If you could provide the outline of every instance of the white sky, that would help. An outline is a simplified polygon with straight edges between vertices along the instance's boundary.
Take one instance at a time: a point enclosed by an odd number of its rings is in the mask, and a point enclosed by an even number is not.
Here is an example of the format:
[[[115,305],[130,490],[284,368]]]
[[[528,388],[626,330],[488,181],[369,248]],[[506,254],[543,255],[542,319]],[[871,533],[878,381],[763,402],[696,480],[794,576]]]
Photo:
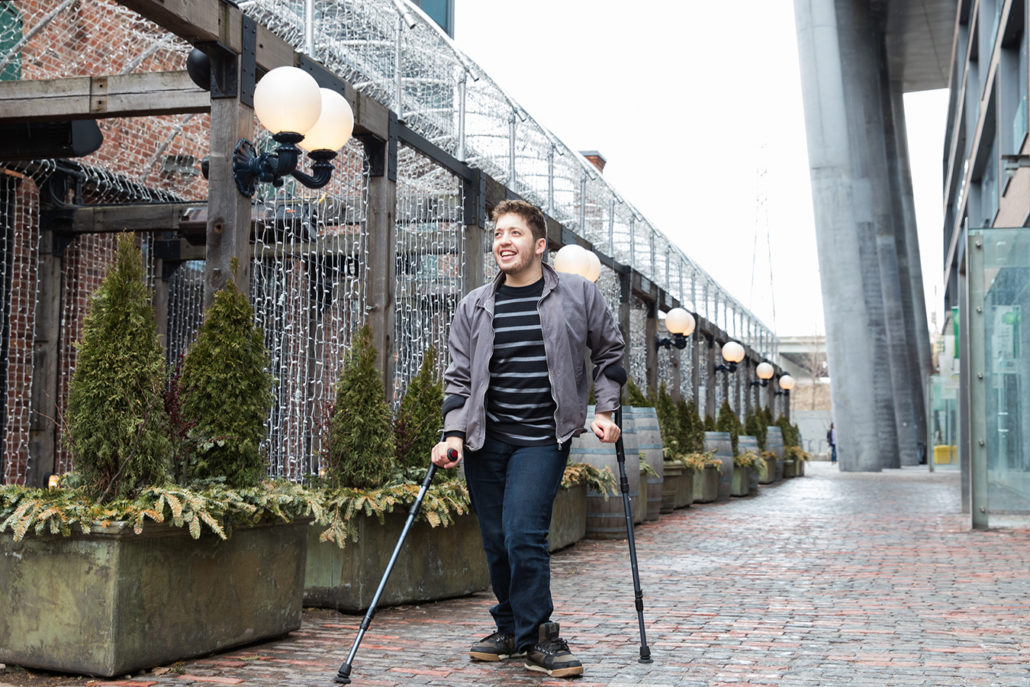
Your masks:
[[[607,159],[605,178],[637,209],[736,298],[782,336],[824,333],[792,1],[788,0],[739,0],[732,2],[645,0],[456,0],[455,43],[535,118],[575,150],[597,150]],[[941,158],[947,92],[938,91],[905,97],[928,310],[939,309],[941,269]],[[764,186],[765,212],[759,212],[760,188]]]

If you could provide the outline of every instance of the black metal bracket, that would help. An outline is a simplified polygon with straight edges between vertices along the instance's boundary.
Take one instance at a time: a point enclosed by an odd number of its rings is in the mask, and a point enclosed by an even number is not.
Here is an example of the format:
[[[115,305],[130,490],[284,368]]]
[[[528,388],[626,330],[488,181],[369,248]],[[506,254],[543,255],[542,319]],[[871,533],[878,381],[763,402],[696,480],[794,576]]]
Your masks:
[[[238,56],[230,47],[218,41],[196,43],[196,47],[202,51],[208,56],[210,63],[210,95],[214,99],[236,98],[239,93],[238,64]]]
[[[253,99],[257,81],[256,49],[257,45],[257,21],[244,13],[242,19],[239,97],[240,103],[253,109]]]
[[[308,73],[316,80],[320,88],[325,88],[335,91],[346,98],[346,82],[328,70],[320,63],[303,54],[299,54],[296,67]]]

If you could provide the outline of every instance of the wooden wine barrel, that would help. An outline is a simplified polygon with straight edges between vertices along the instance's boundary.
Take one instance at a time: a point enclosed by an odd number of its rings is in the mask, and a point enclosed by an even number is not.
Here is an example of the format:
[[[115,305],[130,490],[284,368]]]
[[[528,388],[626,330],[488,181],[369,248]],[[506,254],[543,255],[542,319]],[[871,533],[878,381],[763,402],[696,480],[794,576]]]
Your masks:
[[[586,537],[597,539],[622,539],[627,537],[624,506],[619,484],[619,468],[614,444],[601,442],[587,426],[587,431],[572,440],[569,458],[570,463],[580,462],[589,464],[599,469],[608,467],[616,479],[616,494],[607,497],[593,489],[587,491],[587,518]],[[622,433],[631,506],[639,500],[640,488],[639,456],[635,432],[624,416]],[[593,406],[587,412],[588,421],[593,418]]]
[[[652,407],[629,407],[624,409],[624,413],[632,416],[640,456],[656,474],[648,472],[646,478],[646,511],[645,520],[651,521],[658,520],[662,505],[662,488],[664,473],[663,445],[656,410]]]
[[[730,432],[719,432],[705,431],[704,446],[706,452],[714,450],[717,458],[723,463],[720,471],[718,501],[728,500],[732,492],[733,456]]]
[[[743,453],[747,451],[752,451],[760,455],[757,437],[746,435],[740,435],[738,438],[738,452]],[[758,469],[749,471],[749,493],[757,493],[759,485],[758,476]]]

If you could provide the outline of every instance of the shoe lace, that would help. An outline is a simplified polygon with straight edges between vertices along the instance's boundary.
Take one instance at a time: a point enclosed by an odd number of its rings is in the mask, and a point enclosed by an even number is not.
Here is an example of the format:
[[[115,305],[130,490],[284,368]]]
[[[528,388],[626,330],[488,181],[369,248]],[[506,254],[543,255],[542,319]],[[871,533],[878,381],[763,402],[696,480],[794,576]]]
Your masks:
[[[559,638],[553,638],[541,645],[545,652],[551,654],[570,653],[570,651],[566,640]]]

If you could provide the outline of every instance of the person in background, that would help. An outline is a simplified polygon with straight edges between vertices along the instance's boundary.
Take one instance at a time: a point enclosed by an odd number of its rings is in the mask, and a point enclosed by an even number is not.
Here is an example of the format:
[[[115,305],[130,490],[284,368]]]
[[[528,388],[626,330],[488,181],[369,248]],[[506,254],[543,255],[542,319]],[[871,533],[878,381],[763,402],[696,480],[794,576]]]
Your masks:
[[[831,464],[836,463],[837,459],[836,430],[832,421],[830,427],[827,432],[827,441],[830,447],[831,457]]]
[[[432,460],[438,467],[451,468],[463,462],[473,509],[478,517],[496,603],[490,610],[497,630],[473,645],[469,653],[472,660],[495,661],[524,655],[526,668],[555,677],[572,677],[584,671],[559,633],[559,624],[552,621],[548,535],[553,504],[563,476],[573,437],[585,431],[589,381],[584,360],[586,348],[590,350],[596,411],[589,428],[604,442],[616,442],[621,431],[611,416],[620,403],[620,385],[604,373],[622,363],[625,343],[597,285],[577,275],[560,273],[542,262],[547,245],[544,214],[525,201],[507,200],[494,207],[493,255],[500,272],[491,283],[473,290],[457,306],[449,334],[450,363],[445,372],[444,439],[433,448]]]

